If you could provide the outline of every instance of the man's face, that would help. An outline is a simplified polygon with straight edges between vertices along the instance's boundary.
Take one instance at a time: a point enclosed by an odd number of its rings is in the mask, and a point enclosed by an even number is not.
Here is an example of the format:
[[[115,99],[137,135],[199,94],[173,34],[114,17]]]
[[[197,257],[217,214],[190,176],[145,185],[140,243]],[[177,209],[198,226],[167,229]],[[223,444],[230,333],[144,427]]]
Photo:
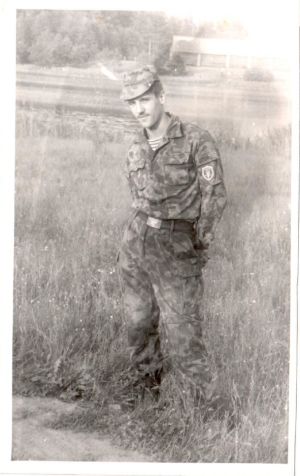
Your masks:
[[[164,96],[162,92],[158,97],[152,92],[147,92],[142,95],[138,97],[131,100],[127,101],[130,109],[134,117],[139,121],[143,128],[154,129],[159,124],[160,120],[164,113]]]

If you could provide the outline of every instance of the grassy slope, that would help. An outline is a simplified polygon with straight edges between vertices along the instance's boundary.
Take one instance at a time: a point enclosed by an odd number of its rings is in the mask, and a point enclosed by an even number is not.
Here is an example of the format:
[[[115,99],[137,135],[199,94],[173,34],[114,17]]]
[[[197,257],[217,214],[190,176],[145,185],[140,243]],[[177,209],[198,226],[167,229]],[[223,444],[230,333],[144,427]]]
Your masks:
[[[81,139],[25,138],[18,140],[16,167],[16,212],[14,354],[15,391],[25,394],[43,394],[62,395],[65,399],[80,397],[97,401],[97,421],[107,418],[100,412],[107,402],[124,402],[128,397],[128,358],[126,350],[126,334],[116,267],[116,255],[123,224],[129,207],[129,198],[120,163],[128,145],[119,135],[116,140],[99,143]],[[211,358],[219,370],[221,390],[228,395],[239,412],[241,425],[230,432],[226,425],[226,419],[203,423],[200,413],[187,403],[183,409],[177,385],[171,377],[165,381],[162,399],[167,404],[166,408],[140,405],[130,416],[123,413],[107,421],[120,441],[143,451],[153,452],[158,460],[234,462],[287,462],[287,397],[289,333],[289,166],[286,152],[266,147],[267,139],[262,147],[251,146],[248,150],[223,148],[222,153],[230,202],[220,224],[208,267],[205,271],[204,330]]]

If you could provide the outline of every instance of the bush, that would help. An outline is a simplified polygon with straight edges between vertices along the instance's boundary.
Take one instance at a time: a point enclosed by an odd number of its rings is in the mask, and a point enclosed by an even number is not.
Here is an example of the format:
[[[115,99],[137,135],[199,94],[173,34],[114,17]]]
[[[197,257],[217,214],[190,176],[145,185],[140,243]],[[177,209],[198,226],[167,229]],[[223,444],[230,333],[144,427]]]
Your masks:
[[[177,75],[183,75],[186,73],[185,64],[185,63],[182,57],[177,53],[178,54],[174,54],[171,59],[167,64],[167,68],[169,69],[170,73],[170,74]]]
[[[253,68],[248,68],[245,72],[243,78],[246,81],[254,81],[271,82],[275,79],[271,71],[268,70],[260,67],[251,67]]]
[[[164,75],[162,74],[171,75],[185,75],[186,73],[185,63],[182,57],[177,53],[173,55],[170,60],[169,53],[169,49],[165,49],[154,61],[154,64],[159,74]]]

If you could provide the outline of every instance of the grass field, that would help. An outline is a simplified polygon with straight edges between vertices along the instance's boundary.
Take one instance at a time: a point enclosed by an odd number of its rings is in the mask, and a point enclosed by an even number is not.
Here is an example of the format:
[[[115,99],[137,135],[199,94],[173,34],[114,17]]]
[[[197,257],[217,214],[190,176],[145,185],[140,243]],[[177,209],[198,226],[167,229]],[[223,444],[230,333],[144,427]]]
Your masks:
[[[275,86],[260,85],[259,90],[248,84],[212,100],[210,95],[213,85],[192,78],[182,81],[167,79],[171,109],[186,107],[186,113],[213,133],[221,150],[229,199],[211,254],[211,258],[205,270],[204,333],[211,360],[218,370],[220,392],[229,399],[240,424],[231,429],[228,415],[205,422],[200,411],[185,398],[171,373],[164,379],[160,404],[141,403],[131,412],[127,406],[132,386],[127,349],[126,332],[116,261],[117,252],[130,203],[129,195],[123,173],[123,162],[132,134],[133,122],[120,107],[117,85],[102,78],[95,91],[95,72],[19,71],[18,101],[27,105],[16,110],[16,209],[15,234],[14,325],[14,392],[26,395],[50,395],[69,400],[81,400],[90,403],[70,418],[59,422],[64,427],[107,430],[120,444],[154,456],[157,461],[244,462],[286,463],[288,447],[289,278],[290,266],[290,176],[289,127],[274,128],[266,120],[266,114],[281,123],[287,111]],[[221,108],[225,115],[219,115],[215,107]],[[205,112],[203,117],[195,117],[199,111]],[[245,100],[250,113],[248,117]]]
[[[200,413],[187,402],[183,405],[178,386],[170,374],[164,383],[159,405],[141,403],[133,412],[123,411],[110,416],[107,412],[107,404],[125,404],[130,395],[130,378],[122,300],[116,265],[116,257],[123,226],[130,204],[128,191],[122,172],[122,163],[130,137],[121,131],[112,129],[99,137],[83,133],[63,138],[63,125],[54,136],[33,134],[25,127],[17,141],[16,167],[15,275],[14,280],[14,392],[27,395],[54,395],[69,400],[81,398],[92,403],[84,415],[86,427],[106,426],[120,443],[153,455],[160,461],[239,462],[287,463],[289,327],[289,292],[290,194],[289,129],[277,130],[254,141],[229,143],[224,127],[217,136],[221,149],[229,198],[228,206],[220,223],[208,266],[205,270],[204,331],[209,353],[218,370],[221,390],[231,400],[241,424],[232,429],[228,428],[226,415],[222,419],[204,422]]]

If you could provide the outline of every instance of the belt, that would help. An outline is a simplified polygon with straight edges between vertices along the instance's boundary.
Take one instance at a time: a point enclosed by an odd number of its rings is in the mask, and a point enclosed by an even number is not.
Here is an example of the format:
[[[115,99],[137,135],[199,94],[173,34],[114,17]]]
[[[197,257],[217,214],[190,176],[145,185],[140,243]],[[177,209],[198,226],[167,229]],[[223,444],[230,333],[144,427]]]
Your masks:
[[[136,215],[138,217],[145,221],[148,226],[153,228],[160,229],[166,229],[171,231],[194,232],[194,223],[186,220],[178,219],[160,219],[153,217],[149,216],[145,213],[139,210]]]

